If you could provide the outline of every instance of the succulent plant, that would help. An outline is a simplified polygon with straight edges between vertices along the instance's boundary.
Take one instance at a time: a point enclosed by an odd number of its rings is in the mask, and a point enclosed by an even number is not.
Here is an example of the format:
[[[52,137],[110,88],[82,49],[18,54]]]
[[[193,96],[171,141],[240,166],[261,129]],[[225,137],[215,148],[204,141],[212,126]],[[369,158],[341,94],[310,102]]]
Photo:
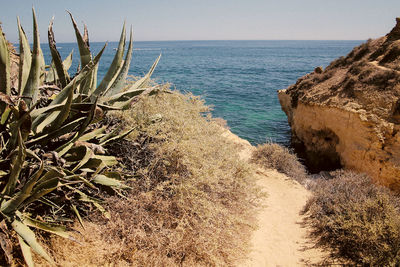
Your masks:
[[[107,43],[95,57],[91,55],[86,25],[82,36],[72,15],[69,13],[75,32],[79,49],[81,70],[72,77],[67,73],[72,61],[72,52],[66,59],[62,59],[56,47],[52,18],[48,30],[48,38],[52,59],[51,65],[46,66],[40,46],[36,16],[33,8],[33,48],[31,52],[28,40],[18,18],[19,42],[19,61],[18,88],[12,88],[11,83],[10,58],[11,51],[0,27],[0,216],[0,243],[7,261],[12,262],[12,232],[16,233],[23,256],[28,266],[33,266],[31,249],[51,263],[52,259],[38,242],[32,228],[38,229],[67,238],[73,239],[66,228],[60,225],[60,221],[71,219],[69,214],[74,214],[82,225],[81,213],[94,207],[100,210],[105,216],[109,216],[98,196],[99,190],[113,190],[118,194],[128,187],[124,182],[128,177],[116,171],[119,163],[113,155],[108,155],[103,146],[109,142],[127,136],[131,131],[119,133],[118,130],[96,124],[108,110],[127,109],[134,98],[143,93],[155,92],[159,87],[147,87],[148,82],[160,58],[158,57],[148,73],[142,78],[127,86],[126,79],[132,58],[132,31],[131,29],[127,53],[123,59],[126,41],[125,23],[122,30],[117,52],[103,80],[97,86],[97,72],[98,64]]]

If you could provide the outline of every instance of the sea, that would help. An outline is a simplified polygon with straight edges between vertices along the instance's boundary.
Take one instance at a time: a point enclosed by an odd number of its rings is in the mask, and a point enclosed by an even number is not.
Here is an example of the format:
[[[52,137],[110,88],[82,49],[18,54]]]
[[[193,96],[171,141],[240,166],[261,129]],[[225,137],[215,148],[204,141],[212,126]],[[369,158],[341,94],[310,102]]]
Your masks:
[[[277,90],[286,88],[302,76],[313,71],[316,66],[326,67],[334,59],[347,54],[363,41],[292,41],[264,40],[262,41],[139,41],[134,43],[134,52],[129,74],[136,76],[145,74],[159,54],[163,54],[153,76],[159,83],[167,82],[171,83],[173,88],[182,92],[191,92],[204,98],[207,105],[212,106],[213,116],[225,119],[232,132],[254,144],[260,144],[270,141],[286,145],[290,144],[290,130],[286,116],[281,109],[277,95]],[[105,74],[114,56],[118,42],[109,42],[100,62],[98,74],[100,80]],[[63,59],[74,49],[74,55],[73,64],[70,70],[71,74],[75,72],[79,63],[79,50],[75,43],[56,43]],[[47,65],[51,60],[50,51],[46,44],[41,44]],[[91,51],[96,54],[105,43],[91,43]]]

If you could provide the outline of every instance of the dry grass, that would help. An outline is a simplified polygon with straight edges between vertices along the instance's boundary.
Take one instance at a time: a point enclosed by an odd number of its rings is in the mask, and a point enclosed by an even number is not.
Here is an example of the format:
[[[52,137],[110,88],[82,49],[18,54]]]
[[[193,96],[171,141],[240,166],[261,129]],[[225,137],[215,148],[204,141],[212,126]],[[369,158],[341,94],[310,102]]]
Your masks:
[[[151,97],[144,97],[130,110],[123,113],[116,113],[112,115],[123,120],[126,127],[136,125],[138,130],[132,133],[116,153],[131,171],[137,175],[137,179],[131,183],[132,188],[126,199],[115,197],[108,199],[108,206],[113,219],[106,221],[99,216],[89,217],[91,221],[83,232],[82,246],[54,237],[51,244],[55,256],[63,266],[98,266],[102,265],[129,266],[230,266],[245,258],[248,253],[250,233],[254,227],[254,217],[259,195],[253,175],[248,165],[239,159],[236,146],[230,143],[221,135],[224,129],[208,115],[208,109],[198,97],[173,92],[169,94],[161,94]]]
[[[336,172],[330,179],[318,179],[313,185],[314,196],[308,202],[304,209],[304,213],[308,215],[306,222],[312,226],[312,235],[317,241],[317,245],[323,248],[329,248],[332,252],[332,258],[349,260],[354,264],[360,264],[374,266],[396,266],[400,261],[400,212],[399,207],[400,199],[396,197],[387,189],[373,184],[368,176],[345,171]]]
[[[278,144],[272,143],[267,143],[262,145],[258,145],[252,156],[252,161],[255,163],[267,168],[275,169],[280,172],[285,174],[301,183],[307,178],[307,173],[305,168],[299,161],[296,155],[292,153],[289,149]]]

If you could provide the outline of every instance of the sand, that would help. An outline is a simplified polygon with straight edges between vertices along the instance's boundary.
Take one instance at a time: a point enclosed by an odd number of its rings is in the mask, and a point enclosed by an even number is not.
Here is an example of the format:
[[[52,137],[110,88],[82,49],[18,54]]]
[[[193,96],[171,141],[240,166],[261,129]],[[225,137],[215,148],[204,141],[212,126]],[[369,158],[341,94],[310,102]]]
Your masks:
[[[268,194],[258,215],[258,229],[252,234],[252,251],[249,256],[249,259],[237,265],[250,267],[267,266],[304,266],[319,263],[327,254],[317,249],[313,248],[314,243],[306,237],[308,229],[302,225],[303,216],[299,214],[311,193],[297,182],[274,170],[259,168],[256,171],[258,178],[258,182],[262,189]],[[227,138],[241,147],[240,156],[245,160],[249,160],[254,147],[248,142],[240,138],[228,131],[224,133]]]

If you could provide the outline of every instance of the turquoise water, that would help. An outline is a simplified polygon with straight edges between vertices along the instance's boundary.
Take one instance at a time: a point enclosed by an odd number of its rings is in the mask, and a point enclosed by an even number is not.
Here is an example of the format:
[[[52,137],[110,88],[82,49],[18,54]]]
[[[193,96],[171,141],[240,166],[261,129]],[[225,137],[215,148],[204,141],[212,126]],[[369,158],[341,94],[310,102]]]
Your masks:
[[[197,95],[202,95],[208,104],[214,106],[213,115],[227,120],[229,126],[234,133],[254,144],[262,143],[268,140],[284,144],[289,144],[290,132],[286,117],[279,104],[276,91],[295,83],[298,78],[310,72],[317,66],[327,66],[333,59],[346,54],[355,46],[359,45],[362,41],[165,41],[161,42],[136,42],[130,74],[136,75],[145,74],[158,55],[162,52],[162,58],[153,76],[160,82],[169,81],[179,90],[192,92]],[[113,58],[117,43],[109,43],[100,63],[99,70],[100,79],[104,74]],[[76,69],[79,62],[79,53],[75,44],[67,43],[58,43],[62,57],[66,57],[73,47],[75,52],[73,65],[71,69]],[[50,58],[48,46],[41,45],[48,65]],[[92,51],[98,52],[104,43],[91,43]]]

